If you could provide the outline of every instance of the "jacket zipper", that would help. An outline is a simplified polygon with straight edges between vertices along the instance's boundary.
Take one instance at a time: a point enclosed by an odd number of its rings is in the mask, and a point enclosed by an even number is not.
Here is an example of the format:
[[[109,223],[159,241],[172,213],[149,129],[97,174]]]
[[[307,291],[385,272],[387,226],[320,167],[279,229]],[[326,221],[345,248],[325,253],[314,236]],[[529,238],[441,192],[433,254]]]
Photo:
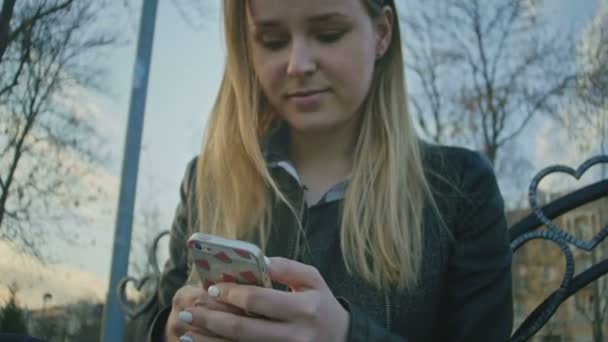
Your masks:
[[[390,296],[388,292],[385,292],[384,295],[385,303],[386,323],[386,329],[390,331],[391,329],[391,323],[392,319],[391,314],[391,307]]]
[[[298,229],[294,235],[289,240],[287,254],[295,260],[298,261],[299,255],[301,252],[298,245],[302,242],[298,240],[298,235],[306,232],[302,232]],[[307,219],[308,213],[308,206],[305,200],[303,192],[303,188],[299,185],[301,192],[302,190],[301,201],[302,199],[301,206],[299,217],[301,220],[301,226],[304,231],[307,223],[308,217]],[[306,238],[305,234],[302,238]]]

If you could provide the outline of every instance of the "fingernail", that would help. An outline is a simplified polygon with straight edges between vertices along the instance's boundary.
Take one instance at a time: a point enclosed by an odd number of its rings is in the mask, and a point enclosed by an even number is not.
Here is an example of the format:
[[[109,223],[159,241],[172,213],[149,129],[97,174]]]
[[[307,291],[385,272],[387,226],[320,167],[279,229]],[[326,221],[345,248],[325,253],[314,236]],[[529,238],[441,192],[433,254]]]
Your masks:
[[[185,336],[181,336],[179,340],[181,342],[194,342],[192,338],[188,336],[184,335]]]
[[[193,314],[187,311],[182,311],[178,313],[178,318],[182,321],[189,324],[193,322]]]
[[[220,293],[220,291],[218,287],[214,286],[210,286],[207,291],[208,291],[208,295],[214,298],[218,298]]]
[[[264,259],[266,266],[270,266],[271,261],[268,257],[264,256]]]

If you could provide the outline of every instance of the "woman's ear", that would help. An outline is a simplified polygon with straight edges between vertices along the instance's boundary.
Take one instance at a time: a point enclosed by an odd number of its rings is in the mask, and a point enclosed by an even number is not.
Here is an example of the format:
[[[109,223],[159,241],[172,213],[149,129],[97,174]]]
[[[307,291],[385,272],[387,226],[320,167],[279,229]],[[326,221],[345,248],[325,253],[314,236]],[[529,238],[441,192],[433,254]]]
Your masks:
[[[385,6],[382,11],[380,15],[376,20],[376,56],[378,60],[383,57],[390,46],[392,39],[393,29],[395,17],[393,10],[389,6]]]

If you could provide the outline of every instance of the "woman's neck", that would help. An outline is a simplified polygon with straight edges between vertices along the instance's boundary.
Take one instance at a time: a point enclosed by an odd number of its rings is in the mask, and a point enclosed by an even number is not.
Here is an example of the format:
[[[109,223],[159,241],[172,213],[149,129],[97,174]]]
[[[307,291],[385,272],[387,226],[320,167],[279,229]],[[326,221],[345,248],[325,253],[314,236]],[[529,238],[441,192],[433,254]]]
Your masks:
[[[357,130],[349,124],[339,129],[313,133],[290,130],[289,154],[301,178],[302,183],[307,187],[306,197],[308,204],[315,204],[332,186],[345,179],[350,175],[353,164]]]

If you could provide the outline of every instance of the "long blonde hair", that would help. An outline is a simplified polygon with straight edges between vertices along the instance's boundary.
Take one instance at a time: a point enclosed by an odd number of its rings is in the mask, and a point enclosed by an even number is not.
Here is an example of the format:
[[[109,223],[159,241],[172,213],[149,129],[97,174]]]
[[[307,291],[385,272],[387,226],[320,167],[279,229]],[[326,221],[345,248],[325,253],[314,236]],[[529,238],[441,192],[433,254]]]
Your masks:
[[[347,270],[381,289],[392,288],[407,289],[417,284],[423,253],[423,210],[430,198],[429,186],[424,174],[422,158],[418,139],[407,108],[403,58],[399,25],[395,6],[391,5],[395,15],[391,45],[387,52],[377,63],[369,94],[363,105],[363,116],[351,177],[343,204],[340,232],[341,249]],[[254,232],[262,238],[262,247],[268,237],[272,219],[272,194],[291,208],[294,215],[297,214],[268,171],[260,146],[277,119],[271,112],[252,68],[251,51],[246,33],[247,0],[224,0],[223,5],[227,61],[221,87],[209,119],[200,156],[197,165],[197,189],[200,229],[208,233],[221,235],[230,238],[242,238]],[[380,15],[382,9],[377,0],[363,0],[372,18]]]

